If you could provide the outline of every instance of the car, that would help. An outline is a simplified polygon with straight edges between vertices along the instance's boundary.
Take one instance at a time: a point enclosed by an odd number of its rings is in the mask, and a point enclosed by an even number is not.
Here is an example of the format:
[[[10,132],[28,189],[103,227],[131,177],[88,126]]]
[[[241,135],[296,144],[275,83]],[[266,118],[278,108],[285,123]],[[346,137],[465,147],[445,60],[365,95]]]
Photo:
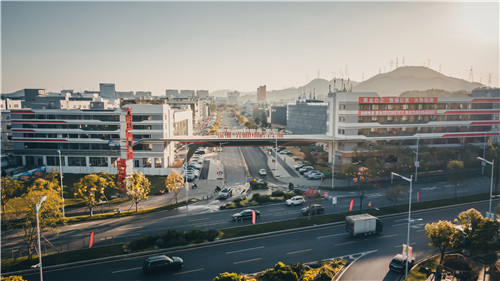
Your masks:
[[[144,260],[142,268],[144,273],[150,273],[154,272],[167,271],[178,270],[182,268],[184,264],[183,259],[179,257],[175,257],[164,255],[153,256],[149,257]]]
[[[298,170],[303,167],[304,167],[304,164],[300,163],[295,165],[292,167],[296,170]]]
[[[305,216],[310,215],[315,215],[324,213],[324,207],[320,204],[312,204],[312,205],[302,208],[302,215]]]
[[[304,166],[306,167],[301,167],[303,168],[299,169],[299,173],[302,174],[304,174],[306,172],[315,169],[311,166]]]
[[[287,200],[286,201],[286,205],[291,206],[299,205],[304,203],[305,201],[305,199],[301,196],[295,196]]]
[[[204,150],[199,150],[194,153],[196,154],[201,154],[202,155],[206,153]]]
[[[303,174],[306,178],[309,174],[318,173],[319,173],[319,171],[312,169],[314,170],[309,170],[303,173]]]
[[[406,265],[407,261],[406,256],[407,255],[397,254],[392,260],[389,265],[389,268],[390,270],[402,273],[406,271]],[[410,269],[413,267],[414,263],[414,259],[412,256],[408,261],[408,268]]]
[[[324,174],[320,173],[312,173],[307,175],[307,179],[312,180],[321,180],[323,178],[324,180]]]
[[[237,213],[233,214],[232,216],[233,220],[237,220],[242,219],[240,220],[247,219],[251,219],[252,217],[252,211],[255,211],[256,217],[258,217],[260,216],[260,212],[258,210],[252,209],[247,209]]]
[[[224,188],[223,190],[219,192],[219,198],[224,199],[226,199],[232,196],[232,189],[230,188]]]
[[[267,171],[264,169],[260,169],[258,173],[260,174],[258,175],[265,176],[267,175]]]

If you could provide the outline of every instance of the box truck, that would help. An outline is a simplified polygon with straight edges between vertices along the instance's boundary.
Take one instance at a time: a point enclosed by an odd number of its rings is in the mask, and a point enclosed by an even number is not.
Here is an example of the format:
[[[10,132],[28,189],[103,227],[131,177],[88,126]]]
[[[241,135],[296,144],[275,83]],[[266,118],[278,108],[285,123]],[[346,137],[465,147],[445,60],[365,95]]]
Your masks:
[[[346,223],[345,227],[347,232],[351,233],[352,236],[363,236],[372,235],[381,232],[383,229],[383,225],[381,221],[377,218],[371,215],[367,214],[362,214],[358,215],[346,216]]]

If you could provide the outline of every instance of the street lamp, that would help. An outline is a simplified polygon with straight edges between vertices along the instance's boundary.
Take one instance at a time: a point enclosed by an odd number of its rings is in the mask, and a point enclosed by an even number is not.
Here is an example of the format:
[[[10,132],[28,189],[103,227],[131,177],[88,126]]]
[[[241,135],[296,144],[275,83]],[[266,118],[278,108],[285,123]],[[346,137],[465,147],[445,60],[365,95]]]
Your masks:
[[[410,178],[405,177],[393,172],[391,172],[391,182],[392,184],[393,176],[397,176],[410,183],[409,196],[409,200],[408,221],[407,240],[406,255],[406,259],[405,276],[405,280],[407,281],[408,271],[409,256],[410,238],[410,233],[411,213],[411,205],[412,191],[412,187],[413,175],[410,176]]]
[[[58,150],[57,151],[59,155],[59,170],[60,174],[61,188],[62,208],[62,215],[64,219],[65,217],[65,208],[64,204],[63,187],[63,182],[62,165],[61,156],[61,152],[62,151]]]
[[[43,202],[45,201],[47,197],[45,196],[46,195],[42,196],[39,203],[37,204],[36,205],[36,219],[37,223],[38,243],[38,249],[39,265],[38,265],[40,273],[40,281],[43,281],[42,261],[42,256],[41,247],[40,236],[39,217],[39,211],[41,207]]]
[[[220,145],[219,154],[220,167],[220,171],[222,172],[223,178],[222,176],[223,184],[220,184],[224,186],[222,187],[225,187],[225,183],[224,179],[225,177],[225,173],[223,172],[222,171],[223,168],[222,163],[221,157],[222,153],[222,146],[223,144],[227,144],[230,142],[223,142],[225,143],[220,142],[219,145]]]
[[[419,139],[417,139],[416,149],[416,153],[415,151],[412,152],[416,154],[415,163],[415,182],[417,182],[417,173],[419,165],[418,157],[419,145]]]
[[[494,160],[493,158],[491,162],[481,157],[477,157],[477,159],[481,160],[484,163],[490,164],[492,168],[491,171],[491,175],[490,192],[489,209],[489,213],[491,216],[492,208],[492,200],[493,196],[492,193],[493,183],[494,165]]]

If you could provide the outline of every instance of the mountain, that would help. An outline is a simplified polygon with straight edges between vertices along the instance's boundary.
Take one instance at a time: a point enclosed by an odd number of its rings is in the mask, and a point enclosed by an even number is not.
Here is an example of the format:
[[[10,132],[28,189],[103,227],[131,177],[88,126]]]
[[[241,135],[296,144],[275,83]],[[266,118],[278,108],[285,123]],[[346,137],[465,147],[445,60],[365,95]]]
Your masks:
[[[377,75],[354,86],[352,90],[354,92],[376,92],[382,96],[399,96],[401,93],[411,91],[425,91],[431,89],[435,89],[444,90],[449,92],[464,91],[470,91],[476,88],[485,86],[476,82],[470,82],[460,79],[446,76],[429,68],[421,66],[406,66],[404,67],[400,67],[390,72]]]

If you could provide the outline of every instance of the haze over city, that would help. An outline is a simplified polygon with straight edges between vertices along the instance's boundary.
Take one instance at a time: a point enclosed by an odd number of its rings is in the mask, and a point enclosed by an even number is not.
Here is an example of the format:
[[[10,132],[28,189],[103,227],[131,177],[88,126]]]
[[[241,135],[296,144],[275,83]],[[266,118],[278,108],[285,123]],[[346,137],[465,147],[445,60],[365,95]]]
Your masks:
[[[56,92],[63,89],[86,90],[98,90],[99,83],[115,83],[118,91],[151,91],[155,95],[165,94],[165,89],[190,89],[254,91],[260,85],[266,85],[269,90],[300,86],[317,77],[330,80],[335,77],[361,81],[403,65],[427,66],[446,75],[469,80],[472,66],[473,80],[488,86],[499,87],[499,3],[495,1],[482,3],[446,2],[442,3],[378,2],[359,3],[337,2],[73,2],[3,2],[1,3],[2,45],[2,93],[8,93],[25,88],[40,88]]]

